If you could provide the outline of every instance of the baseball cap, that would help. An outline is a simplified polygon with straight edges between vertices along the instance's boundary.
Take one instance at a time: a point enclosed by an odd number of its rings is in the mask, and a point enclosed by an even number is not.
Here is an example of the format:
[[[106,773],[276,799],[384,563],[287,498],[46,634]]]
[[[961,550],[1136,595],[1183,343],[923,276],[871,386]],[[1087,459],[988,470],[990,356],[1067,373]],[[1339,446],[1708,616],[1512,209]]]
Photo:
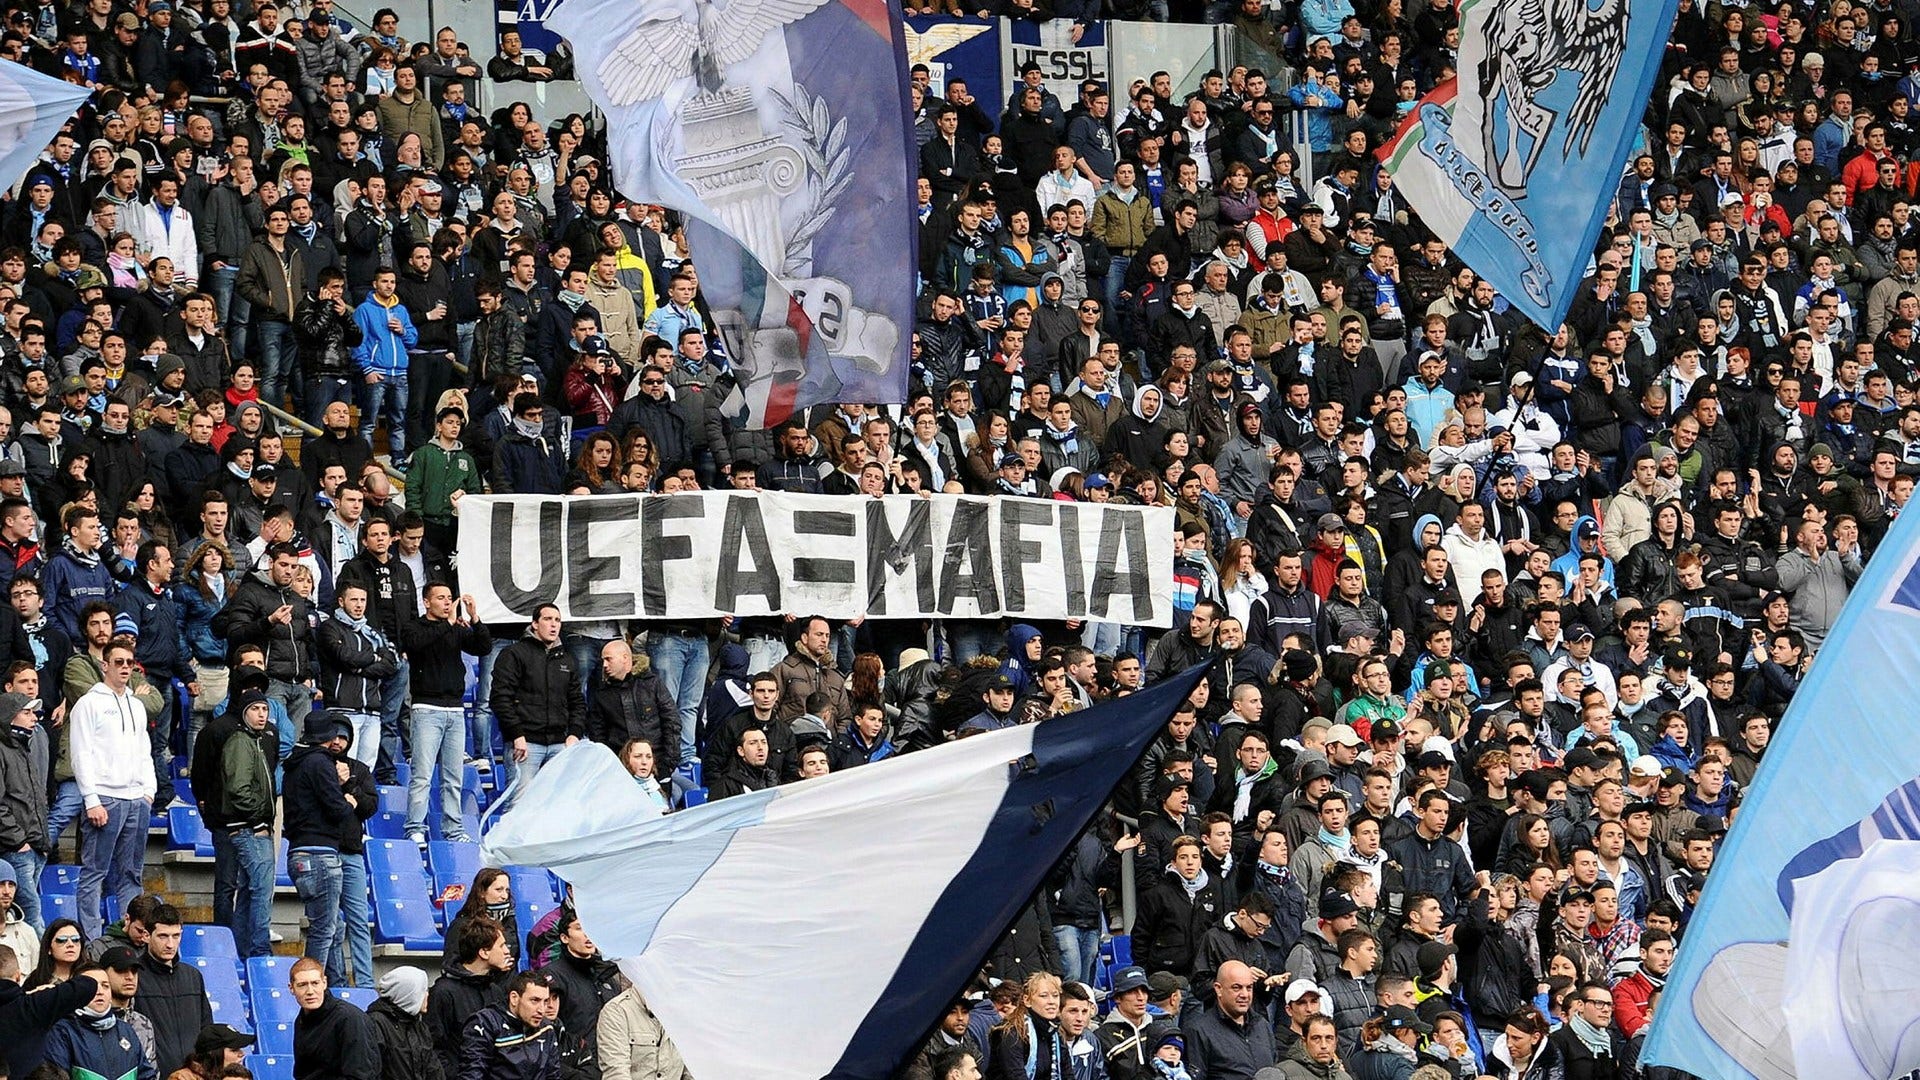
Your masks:
[[[266,481],[276,479],[278,470],[274,464],[269,462],[262,462],[254,467],[249,475],[249,479]]]
[[[35,708],[37,703],[23,694],[10,692],[0,695],[0,724],[8,723],[21,712],[31,708]]]
[[[1015,684],[1008,675],[1001,673],[990,677],[982,692],[997,690],[1016,690]]]
[[[1684,650],[1673,649],[1666,652],[1662,658],[1663,666],[1668,669],[1684,671],[1690,670],[1690,657]]]
[[[1661,775],[1662,767],[1658,759],[1650,755],[1642,755],[1633,759],[1629,767],[1629,775],[1644,777],[1657,777]]]
[[[1422,1020],[1414,1010],[1403,1005],[1395,1005],[1387,1008],[1383,1016],[1386,1029],[1390,1031],[1412,1030],[1424,1035],[1431,1033],[1432,1027]]]
[[[1178,991],[1183,992],[1189,988],[1189,980],[1170,972],[1162,971],[1151,974],[1147,981],[1149,999],[1155,1001],[1165,1000]]]
[[[121,945],[110,948],[103,953],[100,961],[103,967],[113,971],[124,972],[137,970],[140,965],[139,957],[135,950],[128,946]]]
[[[1096,472],[1086,475],[1082,483],[1083,489],[1105,488],[1110,486],[1110,482],[1105,474]]]
[[[1377,742],[1385,742],[1400,737],[1403,733],[1401,727],[1397,721],[1385,718],[1374,721],[1371,725],[1369,735],[1370,741]]]
[[[1599,757],[1589,748],[1582,746],[1569,751],[1562,760],[1563,767],[1569,771],[1576,768],[1595,768],[1599,763]]]
[[[84,392],[88,389],[86,379],[79,375],[66,376],[61,382],[60,387],[61,396],[76,392]]]
[[[1324,532],[1345,530],[1345,522],[1339,515],[1331,513],[1321,514],[1317,521],[1318,530]]]
[[[1112,993],[1116,995],[1136,989],[1148,988],[1149,982],[1148,973],[1141,967],[1135,965],[1119,969],[1113,976]]]
[[[1429,750],[1421,753],[1415,761],[1415,770],[1420,770],[1432,768],[1452,768],[1453,762],[1444,754],[1436,750]]]
[[[1019,453],[1010,451],[1002,454],[998,463],[998,468],[1005,468],[1017,465],[1024,466],[1025,460]]]
[[[1329,730],[1325,742],[1352,747],[1360,747],[1366,745],[1351,725],[1342,723],[1333,725]]]
[[[141,21],[139,16],[131,12],[124,12],[115,18],[116,29],[137,30],[141,28]]]
[[[195,1041],[195,1055],[203,1058],[218,1050],[251,1048],[255,1042],[254,1037],[240,1032],[230,1026],[222,1024],[212,1024],[201,1030]]]
[[[1289,1006],[1310,994],[1324,999],[1328,996],[1313,980],[1306,978],[1299,978],[1288,981],[1283,999]]]
[[[1657,804],[1651,801],[1641,800],[1627,803],[1623,810],[1623,817],[1630,817],[1636,814],[1643,813],[1651,815],[1657,813]]]
[[[1566,640],[1570,642],[1594,639],[1593,631],[1584,624],[1575,624],[1569,627],[1565,635]]]

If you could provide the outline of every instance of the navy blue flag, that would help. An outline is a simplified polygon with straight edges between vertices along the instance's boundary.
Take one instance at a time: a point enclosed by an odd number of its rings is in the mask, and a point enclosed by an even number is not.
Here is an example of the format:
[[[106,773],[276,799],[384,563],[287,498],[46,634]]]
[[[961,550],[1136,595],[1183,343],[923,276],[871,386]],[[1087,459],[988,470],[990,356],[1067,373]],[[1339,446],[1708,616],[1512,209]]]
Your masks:
[[[553,757],[485,840],[486,864],[547,866],[570,883],[583,928],[638,986],[695,1076],[747,1080],[890,1080],[1051,870],[1206,672],[1202,665],[1126,697],[1035,724],[1017,726],[798,783],[750,791],[663,818],[606,747],[584,742]]]
[[[612,159],[622,192],[629,199],[666,205],[689,216],[688,240],[741,389],[725,406],[737,420],[758,426],[773,425],[799,409],[825,402],[899,403],[906,399],[915,274],[914,153],[905,90],[904,40],[897,0],[613,0],[562,0],[546,21],[573,44],[582,85],[607,115]]]

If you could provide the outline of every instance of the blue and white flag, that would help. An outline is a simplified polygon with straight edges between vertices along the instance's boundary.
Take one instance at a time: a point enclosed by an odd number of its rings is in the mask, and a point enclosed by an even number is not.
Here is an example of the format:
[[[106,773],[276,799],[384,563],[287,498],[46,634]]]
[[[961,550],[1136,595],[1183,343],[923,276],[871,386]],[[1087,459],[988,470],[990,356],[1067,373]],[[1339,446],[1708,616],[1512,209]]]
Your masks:
[[[796,784],[741,795],[660,819],[610,750],[578,744],[547,764],[485,842],[487,865],[545,865],[570,882],[584,929],[639,987],[696,1076],[761,1080],[890,1080],[1109,794],[1205,672],[1202,666],[1128,697],[1035,725],[1025,725]]]
[[[562,0],[545,22],[574,44],[578,73],[591,99],[606,112],[615,176],[628,199],[664,204],[689,216],[688,239],[742,390],[725,407],[748,424],[771,425],[805,406],[826,402],[904,403],[908,374],[916,263],[915,164],[905,87],[904,39],[896,0],[627,0]]]
[[[90,95],[87,89],[40,73],[20,63],[0,63],[0,178],[0,185],[17,190],[38,156]]]
[[[1897,522],[1860,579],[1780,725],[1715,863],[1658,1006],[1642,1059],[1718,1080],[1880,1080],[1910,1075],[1920,1064],[1920,889],[1920,741],[1914,737],[1911,673],[1920,671],[1920,514],[1907,514]]]
[[[1397,186],[1432,231],[1536,324],[1554,333],[1570,307],[1609,207],[1661,61],[1678,0],[1465,0],[1459,6],[1458,77],[1429,93],[1407,117],[1395,139],[1379,151]]]

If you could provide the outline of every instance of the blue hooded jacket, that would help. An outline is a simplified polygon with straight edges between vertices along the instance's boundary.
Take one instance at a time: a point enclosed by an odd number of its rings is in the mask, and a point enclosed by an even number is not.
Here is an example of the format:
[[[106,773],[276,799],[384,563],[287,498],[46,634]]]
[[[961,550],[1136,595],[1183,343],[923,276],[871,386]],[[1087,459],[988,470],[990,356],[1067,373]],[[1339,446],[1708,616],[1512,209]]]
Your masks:
[[[1039,630],[1029,624],[1014,624],[1007,634],[1008,655],[1000,670],[1014,683],[1016,697],[1023,696],[1033,691],[1032,676],[1027,667],[1026,648],[1030,642],[1042,636]]]
[[[1577,521],[1573,530],[1569,552],[1559,557],[1553,563],[1550,569],[1561,574],[1566,581],[1572,582],[1578,575],[1580,553],[1579,538],[1583,530],[1592,529],[1598,545],[1599,527],[1596,519],[1589,515],[1583,515]],[[1602,561],[1601,579],[1612,587],[1615,583],[1615,563],[1601,550],[1600,554]]]

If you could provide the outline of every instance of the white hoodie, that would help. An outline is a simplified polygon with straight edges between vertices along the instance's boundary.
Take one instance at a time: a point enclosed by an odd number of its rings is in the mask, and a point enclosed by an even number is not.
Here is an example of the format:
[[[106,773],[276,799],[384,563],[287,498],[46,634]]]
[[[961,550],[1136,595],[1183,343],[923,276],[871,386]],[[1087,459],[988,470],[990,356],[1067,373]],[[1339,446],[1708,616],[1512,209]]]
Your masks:
[[[157,786],[152,764],[146,707],[128,689],[117,696],[102,682],[96,684],[75,703],[69,715],[72,766],[86,809],[101,805],[103,799],[153,800]]]

